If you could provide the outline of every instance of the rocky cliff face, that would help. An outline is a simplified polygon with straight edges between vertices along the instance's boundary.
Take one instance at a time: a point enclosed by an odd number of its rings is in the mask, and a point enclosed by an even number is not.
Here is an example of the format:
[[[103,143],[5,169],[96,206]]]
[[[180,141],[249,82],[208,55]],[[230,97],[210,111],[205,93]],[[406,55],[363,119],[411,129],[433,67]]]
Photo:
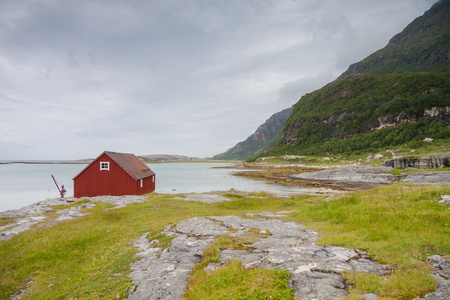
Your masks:
[[[406,123],[413,122],[417,122],[422,120],[437,121],[443,120],[447,122],[450,118],[450,106],[445,107],[433,107],[430,109],[425,109],[422,115],[415,114],[409,115],[405,113],[395,114],[389,114],[384,117],[379,117],[372,121],[364,121],[360,123],[360,129],[357,133],[362,133],[362,134],[379,130],[384,128],[396,126]],[[329,130],[328,137],[342,137],[347,138],[352,136],[356,133],[350,132],[347,132],[342,129],[341,126],[346,117],[358,115],[353,111],[346,111],[338,115],[334,115],[324,118],[322,122]],[[306,129],[311,124],[296,123],[288,127],[282,132],[281,141],[285,143],[289,143],[297,141],[297,131]]]
[[[291,154],[298,155],[324,155],[328,153],[351,153],[355,151],[372,152],[384,147],[391,147],[402,144],[411,143],[417,146],[428,134],[430,138],[443,139],[450,137],[450,99],[448,86],[450,86],[450,73],[408,73],[403,74],[374,75],[362,74],[346,76],[312,93],[303,96],[295,106],[291,115],[286,121],[281,136],[280,143],[269,152],[266,156]]]
[[[257,130],[244,141],[240,142],[233,147],[228,150],[224,153],[214,156],[214,159],[245,159],[255,155],[260,152],[267,149],[268,144],[276,137],[283,127],[284,123],[291,113],[293,108],[293,107],[283,110],[273,115],[263,124],[258,127]]]
[[[409,168],[407,167],[422,169],[440,168],[443,167],[450,167],[450,157],[421,157],[423,158],[417,157],[419,158],[402,158],[390,160],[384,163],[385,166],[400,169]]]
[[[449,74],[412,73],[410,74],[384,75],[348,75],[329,84],[321,89],[306,95],[295,105],[293,112],[286,122],[281,137],[281,142],[285,144],[297,142],[299,138],[310,140],[314,138],[348,138],[358,134],[365,134],[382,129],[401,125],[407,123],[415,123],[423,120],[431,122],[448,122],[450,118],[450,100],[447,86],[450,82]]]
[[[433,107],[430,109],[425,109],[422,115],[413,114],[409,115],[405,113],[395,114],[388,114],[387,116],[378,118],[370,123],[362,123],[360,132],[365,133],[377,130],[388,127],[397,126],[404,123],[415,122],[422,120],[426,120],[437,121],[442,120],[446,121],[450,119],[450,106],[445,107]]]
[[[254,134],[250,135],[247,140],[251,140],[256,141],[262,145],[267,144],[282,128],[284,123],[291,113],[293,108],[293,107],[281,111],[273,115],[263,124],[258,127]]]

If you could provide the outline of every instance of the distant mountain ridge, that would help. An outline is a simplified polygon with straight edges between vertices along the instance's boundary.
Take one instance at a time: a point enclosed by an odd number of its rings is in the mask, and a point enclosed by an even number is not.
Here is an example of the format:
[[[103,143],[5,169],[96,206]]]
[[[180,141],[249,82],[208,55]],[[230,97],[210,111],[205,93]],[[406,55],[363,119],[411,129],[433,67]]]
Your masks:
[[[138,158],[145,163],[155,163],[178,162],[187,162],[202,161],[206,161],[206,159],[199,158],[195,157],[190,157],[181,155],[159,154],[150,154],[148,155],[137,155]],[[83,159],[71,161],[67,161],[63,163],[70,164],[88,164],[95,160],[93,158],[89,158],[87,159]]]
[[[161,162],[159,163],[168,162],[186,162],[201,161],[205,161],[205,159],[195,157],[191,157],[180,155],[159,154],[151,154],[147,155],[141,155],[137,156],[144,162],[148,162],[146,163],[153,162]]]
[[[276,143],[281,135],[276,136],[278,135],[283,127],[284,123],[291,113],[293,109],[293,106],[283,110],[274,114],[266,120],[266,122],[258,127],[256,131],[245,140],[240,142],[225,152],[214,156],[213,159],[221,160],[242,159],[247,159],[263,151],[267,150],[272,141],[276,140]],[[273,145],[276,145],[275,141]]]

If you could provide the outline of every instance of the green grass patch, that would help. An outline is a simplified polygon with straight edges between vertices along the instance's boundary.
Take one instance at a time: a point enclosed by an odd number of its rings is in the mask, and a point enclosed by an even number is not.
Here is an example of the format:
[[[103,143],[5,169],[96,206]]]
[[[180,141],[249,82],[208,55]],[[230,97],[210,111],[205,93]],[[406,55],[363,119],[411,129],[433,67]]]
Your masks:
[[[403,169],[394,169],[394,171],[392,172],[385,172],[388,174],[398,175],[402,175],[402,173]]]
[[[203,277],[198,280],[196,285],[190,285],[184,299],[190,300],[199,299],[265,299],[294,299],[294,290],[288,287],[288,282],[290,275],[288,271],[284,270],[245,269],[240,261],[235,260],[224,266],[216,270],[202,273]]]
[[[0,217],[0,226],[3,226],[13,223],[15,219],[16,219],[18,218],[8,217]]]
[[[268,197],[269,195],[265,192],[252,192],[254,193],[250,193],[249,195],[255,197]]]
[[[364,293],[373,292],[383,297],[410,299],[433,290],[437,284],[430,275],[431,266],[425,262],[427,256],[437,254],[448,256],[450,252],[450,209],[438,202],[443,194],[450,194],[450,186],[415,186],[404,182],[391,186],[350,193],[339,199],[321,203],[322,197],[296,196],[289,200],[272,197],[258,198],[242,195],[232,201],[212,204],[174,200],[172,195],[150,195],[148,201],[114,209],[106,209],[110,205],[101,203],[87,215],[79,219],[57,223],[53,227],[35,226],[30,230],[0,243],[0,299],[7,299],[22,289],[28,289],[21,299],[106,299],[125,298],[132,283],[128,276],[137,251],[132,242],[146,232],[151,232],[148,239],[158,239],[161,243],[159,247],[170,246],[171,239],[161,232],[170,225],[192,217],[233,215],[245,217],[247,213],[269,212],[289,209],[294,211],[289,218],[319,232],[321,239],[317,242],[324,245],[335,245],[367,251],[375,261],[392,265],[392,275],[379,276],[349,272],[343,274],[349,284],[350,298],[355,298]],[[220,261],[220,249],[251,249],[252,243],[271,234],[253,227],[244,236],[236,237],[229,234],[218,238],[203,254],[202,264],[194,268],[189,286],[190,299],[227,299],[233,293],[237,298],[264,299],[272,295],[272,299],[291,299],[293,294],[286,284],[288,276],[287,271],[246,270],[237,261],[210,272],[202,270],[208,263]],[[201,290],[216,289],[212,296],[202,294]]]
[[[244,198],[241,194],[233,193],[225,193],[227,194],[223,194],[223,196],[228,198],[235,199],[240,199]]]
[[[245,269],[240,261],[233,261],[213,271],[205,271],[204,268],[210,263],[219,263],[221,250],[247,250],[252,249],[251,245],[263,238],[270,236],[270,232],[262,232],[257,228],[251,228],[243,236],[234,236],[229,233],[219,237],[204,251],[201,262],[194,267],[191,273],[186,294],[184,299],[294,299],[294,290],[288,287],[289,271],[281,270]]]
[[[0,299],[7,299],[25,287],[28,291],[20,299],[61,299],[65,298],[92,299],[106,299],[125,298],[132,284],[128,276],[131,263],[136,260],[134,256],[138,250],[133,246],[133,241],[146,232],[160,232],[169,225],[193,217],[231,215],[244,216],[248,213],[282,210],[283,199],[269,198],[262,199],[242,198],[229,202],[211,204],[174,200],[172,195],[162,195],[152,194],[146,202],[132,204],[121,208],[102,210],[110,205],[99,205],[87,215],[79,219],[57,223],[52,226],[35,226],[30,230],[8,240],[0,241]],[[298,205],[306,200],[302,198],[298,199]]]
[[[221,250],[248,250],[253,248],[249,245],[254,243],[258,241],[263,238],[266,238],[271,235],[270,232],[262,232],[257,228],[250,228],[244,235],[240,236],[233,236],[229,234],[236,232],[233,230],[229,233],[218,237],[204,252],[202,256],[202,260],[195,266],[192,273],[193,275],[190,281],[192,285],[192,283],[196,281],[196,272],[201,272],[210,262],[219,263]]]
[[[60,210],[67,209],[74,207],[79,206],[83,204],[88,203],[91,201],[87,199],[85,199],[66,205],[54,205],[50,207],[56,210]]]
[[[344,272],[344,277],[352,284],[349,292],[358,295],[368,292],[374,292],[381,296],[405,299],[409,299],[432,291],[436,286],[434,279],[430,276],[431,268],[425,261],[428,256],[436,254],[447,256],[450,252],[450,241],[448,237],[450,233],[450,211],[446,206],[439,203],[440,195],[450,194],[450,187],[428,186],[415,186],[410,184],[401,183],[390,186],[377,188],[371,190],[351,193],[337,200],[315,205],[305,206],[290,215],[291,220],[300,222],[322,234],[318,244],[333,245],[363,250],[367,251],[375,261],[392,265],[392,274],[388,276],[378,276],[348,272]]]
[[[163,250],[169,247],[171,243],[171,241],[177,236],[168,236],[163,233],[164,229],[160,229],[149,233],[146,238],[150,241],[156,241],[150,246],[153,248],[160,248]]]
[[[100,201],[96,201],[92,203],[96,205],[95,206],[91,208],[85,208],[79,211],[83,213],[88,213],[96,211],[101,211],[101,210],[113,208],[118,206],[107,202]]]

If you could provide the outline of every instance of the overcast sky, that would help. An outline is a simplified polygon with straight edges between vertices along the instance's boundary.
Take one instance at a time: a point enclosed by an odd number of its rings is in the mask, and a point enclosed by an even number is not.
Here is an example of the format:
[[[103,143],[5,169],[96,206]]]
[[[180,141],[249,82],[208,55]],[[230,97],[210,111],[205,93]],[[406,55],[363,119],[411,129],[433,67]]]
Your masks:
[[[0,159],[75,159],[96,157],[105,150],[138,154],[176,154],[200,157],[209,157],[227,150],[250,135],[273,114],[294,104],[306,93],[314,91],[335,79],[349,66],[385,46],[390,38],[431,7],[435,0],[220,0],[160,0],[121,1],[103,0],[0,0]]]

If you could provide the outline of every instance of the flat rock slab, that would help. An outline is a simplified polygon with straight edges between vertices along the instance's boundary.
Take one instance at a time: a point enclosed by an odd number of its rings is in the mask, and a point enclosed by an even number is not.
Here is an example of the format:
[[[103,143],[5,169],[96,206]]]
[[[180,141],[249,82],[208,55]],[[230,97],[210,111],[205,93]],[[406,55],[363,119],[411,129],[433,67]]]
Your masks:
[[[84,197],[80,199],[87,199],[93,202],[100,201],[109,203],[117,206],[114,208],[118,208],[123,207],[130,204],[143,202],[148,200],[149,199],[145,196],[135,195],[126,195],[122,196],[104,196],[88,197]]]
[[[17,235],[20,233],[29,229],[34,225],[43,221],[47,218],[46,212],[53,210],[52,206],[59,205],[69,205],[79,200],[78,199],[70,198],[53,198],[51,199],[47,199],[25,207],[15,210],[11,210],[0,212],[0,217],[5,217],[14,218],[15,220],[11,223],[4,226],[0,226],[0,240],[5,240]]]
[[[78,205],[65,209],[56,210],[55,213],[60,215],[55,221],[64,221],[79,218],[86,214],[81,212],[82,209],[95,207],[94,201],[98,201],[107,202],[116,205],[116,208],[122,207],[133,203],[146,201],[148,197],[131,195],[129,196],[107,196],[76,198],[57,198],[47,199],[25,207],[15,210],[11,210],[0,212],[0,217],[5,217],[14,218],[13,222],[4,226],[0,226],[0,240],[5,240],[17,235],[29,229],[34,225],[39,223],[47,219],[46,213],[54,210],[53,206],[67,206],[85,199],[91,200],[91,203],[81,203]]]
[[[351,189],[368,189],[382,185],[388,185],[399,181],[403,181],[418,184],[450,184],[450,172],[446,171],[422,172],[418,172],[409,174],[397,175],[387,173],[389,172],[393,172],[395,169],[388,167],[340,167],[336,168],[332,168],[315,172],[311,172],[299,174],[290,175],[291,179],[302,182],[319,182],[325,184],[337,185]]]
[[[435,271],[430,274],[437,280],[437,287],[435,292],[430,293],[426,295],[422,298],[414,298],[414,300],[424,299],[429,300],[446,300],[450,299],[450,260],[438,255],[434,255],[427,258],[427,261],[433,265]]]
[[[384,173],[390,169],[395,170],[391,168],[381,167],[338,167],[315,172],[311,172],[291,175],[290,178],[294,180],[307,182],[314,181],[333,184],[334,183],[338,183],[349,188],[360,188],[364,189],[382,185],[387,185],[398,181],[401,177],[391,174]]]
[[[299,224],[291,222],[285,222],[275,219],[246,219],[235,216],[206,217],[198,217],[179,222],[175,228],[169,228],[164,231],[165,235],[175,236],[170,247],[164,250],[157,248],[149,248],[152,242],[146,241],[145,234],[135,243],[142,251],[137,255],[142,258],[131,266],[133,270],[130,276],[135,284],[129,293],[129,299],[182,299],[186,290],[186,286],[191,270],[201,259],[203,251],[220,235],[227,234],[234,236],[243,236],[251,229],[257,228],[262,232],[269,233],[258,241],[248,246],[253,250],[222,250],[220,264],[210,264],[207,269],[212,270],[235,259],[240,260],[246,268],[280,269],[289,270],[291,274],[290,283],[296,291],[295,296],[299,299],[339,299],[346,296],[345,285],[339,273],[346,270],[384,275],[389,273],[388,266],[371,261],[366,253],[339,247],[326,247],[315,245],[317,233],[307,229]]]
[[[402,181],[419,184],[450,184],[450,172],[448,171],[434,171],[430,172],[421,172],[413,173],[402,176],[401,181]]]

